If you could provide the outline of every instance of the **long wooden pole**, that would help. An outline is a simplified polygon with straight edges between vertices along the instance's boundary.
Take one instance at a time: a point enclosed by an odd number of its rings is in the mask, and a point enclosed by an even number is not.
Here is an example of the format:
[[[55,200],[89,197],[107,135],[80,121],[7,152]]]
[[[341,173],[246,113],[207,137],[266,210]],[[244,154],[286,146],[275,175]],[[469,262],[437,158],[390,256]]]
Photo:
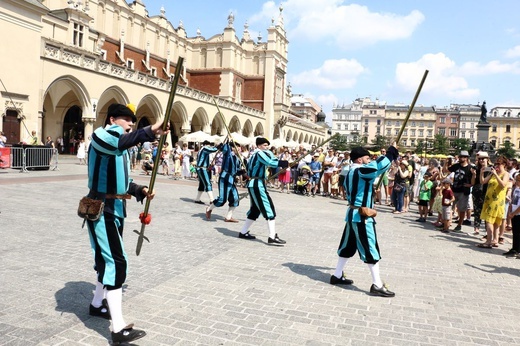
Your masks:
[[[398,146],[403,133],[406,127],[406,125],[412,113],[423,86],[429,72],[429,70],[425,70],[421,81],[413,99],[403,123],[401,127],[395,142]],[[384,179],[380,178],[376,186],[376,190],[379,190],[383,180]]]
[[[183,57],[179,57],[177,62],[176,69],[170,92],[165,115],[162,126],[163,131],[167,130],[169,125],[172,112],[173,103],[181,72],[184,59]],[[138,240],[136,250],[136,255],[139,256],[143,244],[143,240],[147,240],[149,243],[149,239],[144,235],[145,229],[147,223],[145,221],[149,213],[150,203],[150,199],[146,198],[145,207],[141,217],[141,231],[134,230],[134,232],[138,234]],[[151,175],[148,190],[153,193],[153,190],[157,174],[162,149],[167,136],[163,134],[160,138],[155,159],[154,160],[154,164]]]
[[[241,153],[239,151],[236,146],[235,142],[232,138],[231,133],[228,126],[227,125],[225,119],[215,98],[212,98],[213,102],[215,105],[223,123],[226,129],[227,133],[227,137],[231,138],[233,146],[234,146],[236,153],[237,157],[238,156],[242,166],[244,169],[248,169],[243,161]]]

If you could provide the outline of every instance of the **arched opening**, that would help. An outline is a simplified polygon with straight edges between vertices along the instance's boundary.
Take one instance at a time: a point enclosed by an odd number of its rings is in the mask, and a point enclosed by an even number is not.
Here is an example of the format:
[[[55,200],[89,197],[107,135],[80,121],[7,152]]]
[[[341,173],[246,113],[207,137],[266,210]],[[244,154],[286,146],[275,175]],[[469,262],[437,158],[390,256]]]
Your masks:
[[[280,133],[280,127],[277,123],[277,125],[275,125],[273,133],[273,139],[277,139],[280,138],[281,134]]]
[[[298,139],[298,143],[302,143],[303,141],[303,137],[304,139],[303,134],[304,133],[301,133]]]
[[[213,119],[212,123],[211,124],[211,136],[216,135],[220,136],[227,131],[220,115],[216,114]]]
[[[242,135],[246,137],[251,137],[253,133],[253,127],[251,121],[248,119],[245,123],[242,131]]]
[[[237,132],[240,133],[241,131],[241,125],[239,120],[237,116],[233,116],[229,124],[229,129],[233,134],[233,132]]]
[[[256,136],[260,136],[264,135],[264,130],[263,126],[260,122],[258,123],[257,124],[255,128],[254,134],[255,138]]]
[[[285,137],[286,142],[288,142],[292,140],[292,132],[293,131],[289,130],[287,132],[286,139]]]
[[[67,149],[65,152],[72,155],[76,154],[76,150],[79,140],[84,139],[83,135],[84,133],[84,124],[82,120],[82,111],[80,107],[76,105],[74,105],[67,110],[64,120],[63,127],[64,140],[63,142]]]

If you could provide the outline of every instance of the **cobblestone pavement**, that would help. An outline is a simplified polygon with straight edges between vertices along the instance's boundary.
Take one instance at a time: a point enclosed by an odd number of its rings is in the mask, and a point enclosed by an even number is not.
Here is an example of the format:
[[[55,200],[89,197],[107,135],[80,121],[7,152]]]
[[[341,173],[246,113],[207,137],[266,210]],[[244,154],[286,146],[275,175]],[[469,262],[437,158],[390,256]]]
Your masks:
[[[277,232],[288,244],[284,247],[267,246],[267,223],[260,219],[251,227],[257,241],[242,240],[237,237],[250,201],[245,198],[235,214],[241,223],[224,223],[226,207],[214,210],[212,221],[205,221],[203,206],[192,203],[196,192],[196,181],[176,181],[158,175],[156,187],[157,196],[151,204],[152,223],[145,230],[152,243],[145,243],[140,256],[134,256],[137,236],[131,231],[140,227],[138,216],[144,207],[132,201],[129,205],[125,231],[125,244],[129,257],[130,270],[124,293],[124,311],[126,320],[147,331],[148,336],[138,341],[138,345],[520,345],[520,260],[500,256],[511,244],[489,250],[476,248],[479,239],[467,234],[441,234],[429,223],[416,223],[416,206],[407,214],[393,215],[387,206],[378,207],[377,226],[382,255],[381,276],[397,294],[392,300],[368,295],[371,279],[367,266],[356,257],[347,263],[346,274],[356,282],[349,288],[331,286],[328,282],[337,260],[336,250],[344,224],[345,202],[321,197],[312,198],[271,192],[277,211]],[[0,228],[2,233],[0,272],[0,345],[107,345],[110,337],[108,321],[87,315],[95,278],[88,236],[76,214],[78,200],[86,193],[86,167],[76,164],[76,159],[63,157],[58,170],[21,172],[12,169],[0,170]],[[132,175],[138,182],[146,183],[149,178],[136,172]],[[465,231],[471,233],[472,227],[463,226]]]

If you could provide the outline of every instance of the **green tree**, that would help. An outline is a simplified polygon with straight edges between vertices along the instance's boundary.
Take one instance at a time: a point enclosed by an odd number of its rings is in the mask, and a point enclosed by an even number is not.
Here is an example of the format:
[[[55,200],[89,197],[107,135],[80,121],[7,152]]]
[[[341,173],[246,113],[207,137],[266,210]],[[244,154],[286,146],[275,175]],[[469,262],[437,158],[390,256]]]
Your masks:
[[[457,154],[458,153],[463,150],[469,151],[471,148],[471,143],[469,139],[463,138],[457,138],[451,142],[451,147],[456,149]]]
[[[386,148],[390,145],[389,144],[390,139],[384,136],[380,135],[376,135],[376,137],[371,141],[374,147],[376,147],[378,151],[379,150],[382,148]]]
[[[416,146],[415,151],[415,152],[417,155],[421,155],[422,153],[426,151],[427,147],[427,146],[426,142],[422,139],[419,139]]]
[[[516,156],[516,152],[514,148],[513,149],[514,145],[511,142],[507,141],[505,141],[497,151],[497,155],[502,155],[508,158],[509,159],[515,158]]]
[[[442,154],[447,155],[449,151],[448,142],[448,141],[447,137],[442,134],[437,134],[434,136],[433,149],[433,153],[436,154]]]
[[[343,135],[337,134],[336,134],[332,140],[328,143],[329,147],[331,147],[335,150],[344,151],[348,149],[349,147],[347,137]]]

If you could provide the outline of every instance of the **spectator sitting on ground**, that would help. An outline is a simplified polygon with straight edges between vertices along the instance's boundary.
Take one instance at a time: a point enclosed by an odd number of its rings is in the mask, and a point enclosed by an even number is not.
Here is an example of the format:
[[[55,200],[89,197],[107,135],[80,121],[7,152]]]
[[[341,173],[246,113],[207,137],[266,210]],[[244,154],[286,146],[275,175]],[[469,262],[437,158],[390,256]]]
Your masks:
[[[153,170],[154,162],[152,159],[150,154],[146,154],[144,159],[142,163],[142,168],[146,175],[149,175],[152,170]]]

